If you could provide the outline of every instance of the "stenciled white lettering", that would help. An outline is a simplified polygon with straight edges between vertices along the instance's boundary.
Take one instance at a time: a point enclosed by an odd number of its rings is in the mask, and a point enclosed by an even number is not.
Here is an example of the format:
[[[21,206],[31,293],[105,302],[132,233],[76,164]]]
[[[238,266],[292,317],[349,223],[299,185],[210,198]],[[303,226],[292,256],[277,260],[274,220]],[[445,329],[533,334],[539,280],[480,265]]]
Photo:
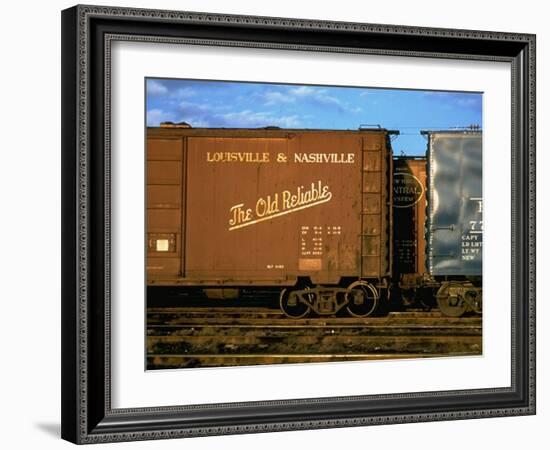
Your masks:
[[[271,156],[269,152],[241,152],[237,151],[233,152],[219,151],[217,152],[206,152],[206,162],[211,163],[268,163],[272,161]],[[355,164],[355,153],[333,153],[299,152],[294,154],[294,158],[290,160],[296,163],[319,164]],[[273,157],[273,161],[278,163],[286,163],[288,160],[284,153],[279,153]]]
[[[324,163],[347,164],[353,164],[355,161],[355,153],[294,153],[294,163]]]
[[[206,162],[214,162],[229,163],[233,162],[246,163],[266,163],[270,162],[270,156],[268,152],[262,152],[264,153],[256,152],[212,152],[214,153],[208,152],[206,154]]]
[[[229,231],[241,228],[307,208],[312,207],[330,201],[332,194],[328,185],[324,185],[320,180],[312,183],[307,187],[302,185],[293,190],[285,190],[279,193],[270,194],[265,197],[261,197],[256,201],[255,208],[246,208],[243,202],[230,207]]]

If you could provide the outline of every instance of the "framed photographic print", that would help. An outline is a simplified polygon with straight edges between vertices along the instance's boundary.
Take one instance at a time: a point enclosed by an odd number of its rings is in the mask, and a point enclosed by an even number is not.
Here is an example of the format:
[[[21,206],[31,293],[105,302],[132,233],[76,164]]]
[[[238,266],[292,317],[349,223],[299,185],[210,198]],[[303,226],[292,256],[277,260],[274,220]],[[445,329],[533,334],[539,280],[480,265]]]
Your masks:
[[[76,6],[62,12],[63,148],[62,437],[76,443],[86,443],[535,414],[535,35],[88,6]]]

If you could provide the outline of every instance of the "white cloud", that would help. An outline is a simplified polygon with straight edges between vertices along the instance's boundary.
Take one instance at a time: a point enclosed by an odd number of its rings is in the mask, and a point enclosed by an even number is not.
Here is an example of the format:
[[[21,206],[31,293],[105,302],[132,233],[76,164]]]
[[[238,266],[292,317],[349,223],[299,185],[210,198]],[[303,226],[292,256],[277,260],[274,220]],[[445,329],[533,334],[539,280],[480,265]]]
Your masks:
[[[271,111],[255,111],[248,109],[237,111],[231,111],[229,105],[221,104],[196,103],[187,101],[183,101],[178,103],[174,109],[169,112],[159,108],[147,111],[147,122],[149,126],[154,126],[159,124],[164,121],[180,122],[184,121],[188,123],[193,127],[201,127],[254,128],[268,126],[279,126],[285,128],[298,128],[303,127],[302,118],[299,114],[279,115]]]
[[[308,86],[301,86],[292,89],[291,88],[290,93],[294,95],[303,97],[306,96],[314,96],[317,94],[321,94],[326,92],[326,90],[317,88],[315,88]]]
[[[301,102],[307,102],[316,104],[325,107],[330,107],[342,112],[354,113],[358,113],[362,111],[361,107],[352,105],[335,96],[329,94],[329,90],[325,88],[308,86],[297,86],[278,90],[268,90],[265,92],[254,94],[253,95],[262,102],[263,106],[269,106],[285,104],[287,105],[294,104]],[[240,101],[249,100],[245,97],[240,96],[236,98]]]
[[[167,93],[168,93],[168,89],[161,83],[159,81],[153,80],[147,80],[147,90],[148,94],[155,95],[163,95]]]
[[[180,88],[175,90],[171,90],[167,87],[161,82],[157,80],[147,80],[147,90],[148,94],[155,96],[164,96],[171,99],[176,100],[180,100],[195,96],[197,94],[196,90],[189,87]]]
[[[307,86],[300,86],[289,91],[294,96],[314,102],[324,106],[332,107],[344,112],[358,113],[363,110],[361,108],[352,106],[338,98],[327,93],[327,89]]]
[[[147,111],[147,126],[158,126],[162,122],[171,121],[175,121],[174,115],[173,113],[164,111],[160,109],[152,109]]]
[[[177,99],[183,99],[195,96],[197,93],[195,90],[189,87],[184,87],[186,88],[180,88],[175,91],[171,94],[171,96]]]
[[[297,128],[302,127],[304,126],[302,121],[301,120],[299,115],[293,115],[289,116],[284,116],[276,118],[275,119],[275,123],[284,128]]]
[[[457,99],[457,103],[459,106],[468,107],[474,107],[478,105],[479,105],[479,100],[475,98],[471,97],[469,98],[461,98]]]
[[[277,91],[267,91],[262,97],[267,101],[263,104],[267,106],[279,103],[291,103],[295,102],[295,98]]]
[[[185,122],[192,126],[194,128],[208,128],[212,127],[212,125],[207,119],[203,118],[196,118],[198,117],[191,115],[187,115],[189,116],[183,116],[177,121],[180,122]]]
[[[449,109],[458,106],[458,107],[472,109],[481,108],[481,95],[477,94],[473,94],[452,92],[447,92],[429,91],[423,93],[424,97],[440,102],[443,108]]]
[[[326,103],[338,104],[339,105],[343,103],[337,98],[327,94],[327,90],[323,88],[312,87],[308,86],[298,86],[300,87],[294,88],[289,91],[292,95],[303,98],[308,98]]]
[[[196,112],[200,111],[200,112],[216,114],[216,113],[220,113],[229,109],[229,105],[220,104],[198,103],[190,102],[186,100],[179,103],[178,106],[179,110],[183,112]]]
[[[242,110],[244,111],[226,113],[221,115],[220,119],[221,119],[232,127],[248,127],[277,126],[288,128],[298,127],[302,125],[298,115],[282,116],[277,116],[269,112],[254,112],[250,110]]]

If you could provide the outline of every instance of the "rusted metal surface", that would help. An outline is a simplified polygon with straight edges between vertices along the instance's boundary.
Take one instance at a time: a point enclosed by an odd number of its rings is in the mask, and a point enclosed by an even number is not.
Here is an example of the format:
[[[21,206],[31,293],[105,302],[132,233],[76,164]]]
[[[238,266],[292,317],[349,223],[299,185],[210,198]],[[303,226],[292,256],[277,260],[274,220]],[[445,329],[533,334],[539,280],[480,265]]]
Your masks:
[[[425,252],[426,244],[425,233],[426,205],[426,158],[416,157],[396,157],[394,161],[393,193],[394,243],[394,272],[401,276],[409,274],[414,274],[420,276],[426,273],[426,263]]]
[[[368,138],[363,138],[362,143],[362,202],[361,211],[362,215],[361,246],[361,277],[377,277],[391,274],[392,234],[392,197],[391,193],[392,161],[391,149],[388,153],[387,135],[380,133],[374,134]]]
[[[147,140],[147,233],[146,240],[147,262],[147,272],[149,276],[161,278],[177,276],[182,272],[182,250],[183,246],[182,217],[184,203],[182,193],[184,182],[183,140],[175,138]]]
[[[380,279],[389,276],[391,271],[391,151],[386,130],[336,131],[306,130],[241,130],[166,128],[148,128],[147,133],[147,266],[148,284],[252,286],[294,285],[299,277],[309,277],[314,284],[337,284],[342,277]]]
[[[483,229],[482,206],[482,134],[477,131],[449,132],[439,131],[426,133],[428,137],[428,167],[429,173],[427,226],[428,230],[428,265],[430,274],[436,276],[480,276],[482,265],[482,241]]]

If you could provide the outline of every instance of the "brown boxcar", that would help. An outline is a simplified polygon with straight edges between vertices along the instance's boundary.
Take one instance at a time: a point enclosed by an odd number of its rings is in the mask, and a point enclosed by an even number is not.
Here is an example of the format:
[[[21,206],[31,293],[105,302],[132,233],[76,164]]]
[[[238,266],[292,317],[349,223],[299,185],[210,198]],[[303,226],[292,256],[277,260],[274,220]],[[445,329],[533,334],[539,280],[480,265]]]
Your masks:
[[[294,317],[312,309],[319,313],[334,313],[346,305],[353,315],[369,315],[378,303],[380,291],[387,288],[391,274],[392,194],[391,190],[392,156],[388,130],[327,131],[322,130],[254,129],[199,129],[162,127],[147,129],[147,285],[182,286],[201,286],[205,288],[234,288],[246,286],[281,286],[281,306],[288,310],[294,308]]]
[[[417,300],[427,300],[420,297],[423,292],[419,292],[418,288],[424,287],[427,283],[425,226],[426,220],[426,177],[427,169],[425,157],[411,157],[403,156],[394,158],[393,195],[393,218],[394,230],[393,237],[394,241],[393,268],[394,272],[393,281],[405,305],[410,304]]]

